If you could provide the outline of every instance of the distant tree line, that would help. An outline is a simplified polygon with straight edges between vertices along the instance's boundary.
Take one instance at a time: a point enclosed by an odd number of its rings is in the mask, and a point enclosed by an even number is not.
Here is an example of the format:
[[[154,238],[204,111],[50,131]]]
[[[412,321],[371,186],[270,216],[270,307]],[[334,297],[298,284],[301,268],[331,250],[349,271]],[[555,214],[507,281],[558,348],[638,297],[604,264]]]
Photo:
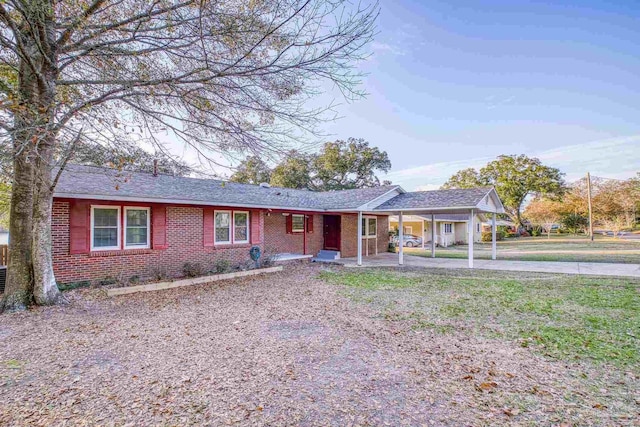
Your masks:
[[[576,233],[585,231],[589,224],[588,213],[587,178],[569,184],[564,181],[563,174],[559,169],[544,165],[539,159],[520,155],[502,155],[478,170],[471,168],[460,170],[450,178],[441,188],[471,188],[483,186],[494,186],[503,203],[507,216],[522,228],[526,220],[550,234],[553,225],[560,225],[569,232]],[[593,177],[591,182],[592,196],[592,214],[594,226],[606,229],[617,235],[621,230],[631,228],[635,225],[640,211],[640,172],[637,177],[622,181]]]
[[[254,184],[267,183],[273,186],[321,191],[326,191],[370,187],[391,184],[387,181],[380,181],[375,172],[388,172],[391,168],[391,163],[386,152],[370,146],[364,139],[349,138],[345,141],[326,142],[318,153],[308,154],[297,151],[290,151],[276,166],[270,167],[262,158],[255,156],[250,156],[240,163],[230,179],[233,182]]]
[[[636,177],[626,180],[607,179],[595,177],[591,177],[592,213],[594,227],[611,231],[616,237],[622,230],[633,228],[637,222],[640,211],[640,172]],[[567,186],[561,198],[552,199],[542,196],[534,198],[528,205],[524,213],[533,225],[540,227],[550,234],[553,223],[559,225],[570,233],[577,233],[586,232],[589,225],[587,181],[586,177]]]

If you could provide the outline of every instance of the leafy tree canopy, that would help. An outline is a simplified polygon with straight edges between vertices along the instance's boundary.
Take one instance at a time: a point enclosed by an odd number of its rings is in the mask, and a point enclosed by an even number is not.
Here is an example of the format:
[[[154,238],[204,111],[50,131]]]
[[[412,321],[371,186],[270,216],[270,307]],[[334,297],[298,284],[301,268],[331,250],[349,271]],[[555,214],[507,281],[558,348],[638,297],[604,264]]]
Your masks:
[[[271,179],[271,171],[269,167],[262,159],[257,156],[250,156],[241,162],[236,171],[231,177],[230,181],[235,182],[252,184],[269,183]]]
[[[362,139],[350,138],[346,141],[342,140],[325,143],[320,152],[316,154],[307,154],[292,150],[271,172],[263,161],[251,156],[241,163],[236,173],[232,175],[231,180],[235,182],[256,183],[269,181],[272,185],[290,188],[305,188],[318,191],[326,191],[379,186],[381,182],[376,175],[376,171],[387,172],[391,169],[391,163],[386,152],[380,150],[376,147],[372,147]],[[384,181],[382,185],[389,185],[390,181]],[[270,180],[264,179],[270,176]]]
[[[553,197],[561,195],[564,191],[565,184],[559,169],[543,165],[539,159],[529,157],[525,155],[502,155],[478,171],[472,168],[463,170],[454,175],[441,188],[471,188],[481,186],[494,186],[504,205],[507,215],[517,224],[522,225],[521,210],[525,199],[530,195]]]
[[[483,180],[479,173],[476,169],[472,168],[467,168],[459,171],[448,179],[448,181],[443,184],[441,188],[444,189],[467,188],[472,188],[481,187],[487,185]]]
[[[310,188],[310,161],[309,156],[297,151],[291,151],[282,162],[277,165],[273,170],[271,176],[270,184],[274,186],[301,189]]]

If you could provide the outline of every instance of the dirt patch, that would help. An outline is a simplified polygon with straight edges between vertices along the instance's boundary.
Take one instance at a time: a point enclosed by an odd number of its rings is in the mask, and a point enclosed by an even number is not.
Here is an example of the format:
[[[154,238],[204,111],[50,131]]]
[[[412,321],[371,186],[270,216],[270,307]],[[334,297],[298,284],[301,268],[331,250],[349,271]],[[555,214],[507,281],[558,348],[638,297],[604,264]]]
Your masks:
[[[633,425],[627,413],[616,411],[616,401],[602,401],[597,381],[592,382],[596,392],[585,387],[583,379],[576,378],[571,365],[548,360],[510,343],[478,338],[461,330],[444,335],[431,330],[412,330],[410,322],[385,320],[373,307],[353,301],[341,295],[341,288],[315,278],[323,266],[299,266],[275,275],[108,299],[98,290],[69,291],[70,305],[1,316],[0,328],[0,425],[310,425],[551,425],[566,422],[577,425]]]

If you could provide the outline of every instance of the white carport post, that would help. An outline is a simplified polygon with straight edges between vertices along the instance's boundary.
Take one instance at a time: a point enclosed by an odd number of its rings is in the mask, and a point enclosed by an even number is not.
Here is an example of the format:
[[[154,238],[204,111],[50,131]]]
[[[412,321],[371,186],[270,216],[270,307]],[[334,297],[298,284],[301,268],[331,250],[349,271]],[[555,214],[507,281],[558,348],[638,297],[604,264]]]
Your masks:
[[[423,218],[422,220],[422,230],[421,228],[422,247],[423,251],[425,248],[425,226],[424,228],[425,222]]]
[[[497,258],[497,249],[496,236],[497,230],[496,232],[497,227],[496,224],[496,213],[493,213],[492,218],[492,260],[496,260]]]
[[[403,256],[404,238],[403,221],[403,213],[399,211],[399,237],[398,241],[399,249],[399,260],[398,258],[399,265],[403,265],[404,261]]]
[[[471,270],[473,267],[473,257],[474,235],[474,213],[472,208],[469,215],[468,228],[468,266]]]
[[[436,232],[435,215],[431,213],[431,257],[435,259],[436,241]]]
[[[357,265],[360,266],[362,265],[362,215],[362,211],[358,211],[357,233]]]

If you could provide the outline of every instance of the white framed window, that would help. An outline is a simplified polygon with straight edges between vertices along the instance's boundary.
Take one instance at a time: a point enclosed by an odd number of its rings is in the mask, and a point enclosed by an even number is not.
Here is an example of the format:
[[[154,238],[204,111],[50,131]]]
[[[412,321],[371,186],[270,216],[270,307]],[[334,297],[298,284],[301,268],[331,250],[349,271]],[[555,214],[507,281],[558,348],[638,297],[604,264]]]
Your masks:
[[[408,234],[412,235],[413,234],[412,227],[413,226],[405,226],[404,229],[404,234]]]
[[[233,222],[233,239],[234,243],[249,243],[249,211],[234,211],[233,214],[234,221]]]
[[[120,225],[121,211],[119,206],[101,205],[91,206],[91,228],[90,232],[91,246],[91,251],[117,250],[120,248],[121,223]]]
[[[292,232],[295,233],[300,233],[304,232],[305,219],[304,215],[297,214],[293,214],[292,217]]]
[[[376,237],[377,233],[377,217],[362,217],[362,231],[361,236],[369,238],[370,237]]]
[[[150,209],[147,207],[124,207],[124,231],[125,240],[124,245],[125,249],[146,249],[150,247]]]
[[[445,223],[444,226],[444,232],[447,234],[451,234],[452,232],[452,228],[453,224],[451,223]]]
[[[367,236],[371,237],[375,237],[377,234],[377,218],[375,217],[370,217],[372,218],[367,218]]]
[[[214,211],[214,244],[231,244],[231,211]]]

